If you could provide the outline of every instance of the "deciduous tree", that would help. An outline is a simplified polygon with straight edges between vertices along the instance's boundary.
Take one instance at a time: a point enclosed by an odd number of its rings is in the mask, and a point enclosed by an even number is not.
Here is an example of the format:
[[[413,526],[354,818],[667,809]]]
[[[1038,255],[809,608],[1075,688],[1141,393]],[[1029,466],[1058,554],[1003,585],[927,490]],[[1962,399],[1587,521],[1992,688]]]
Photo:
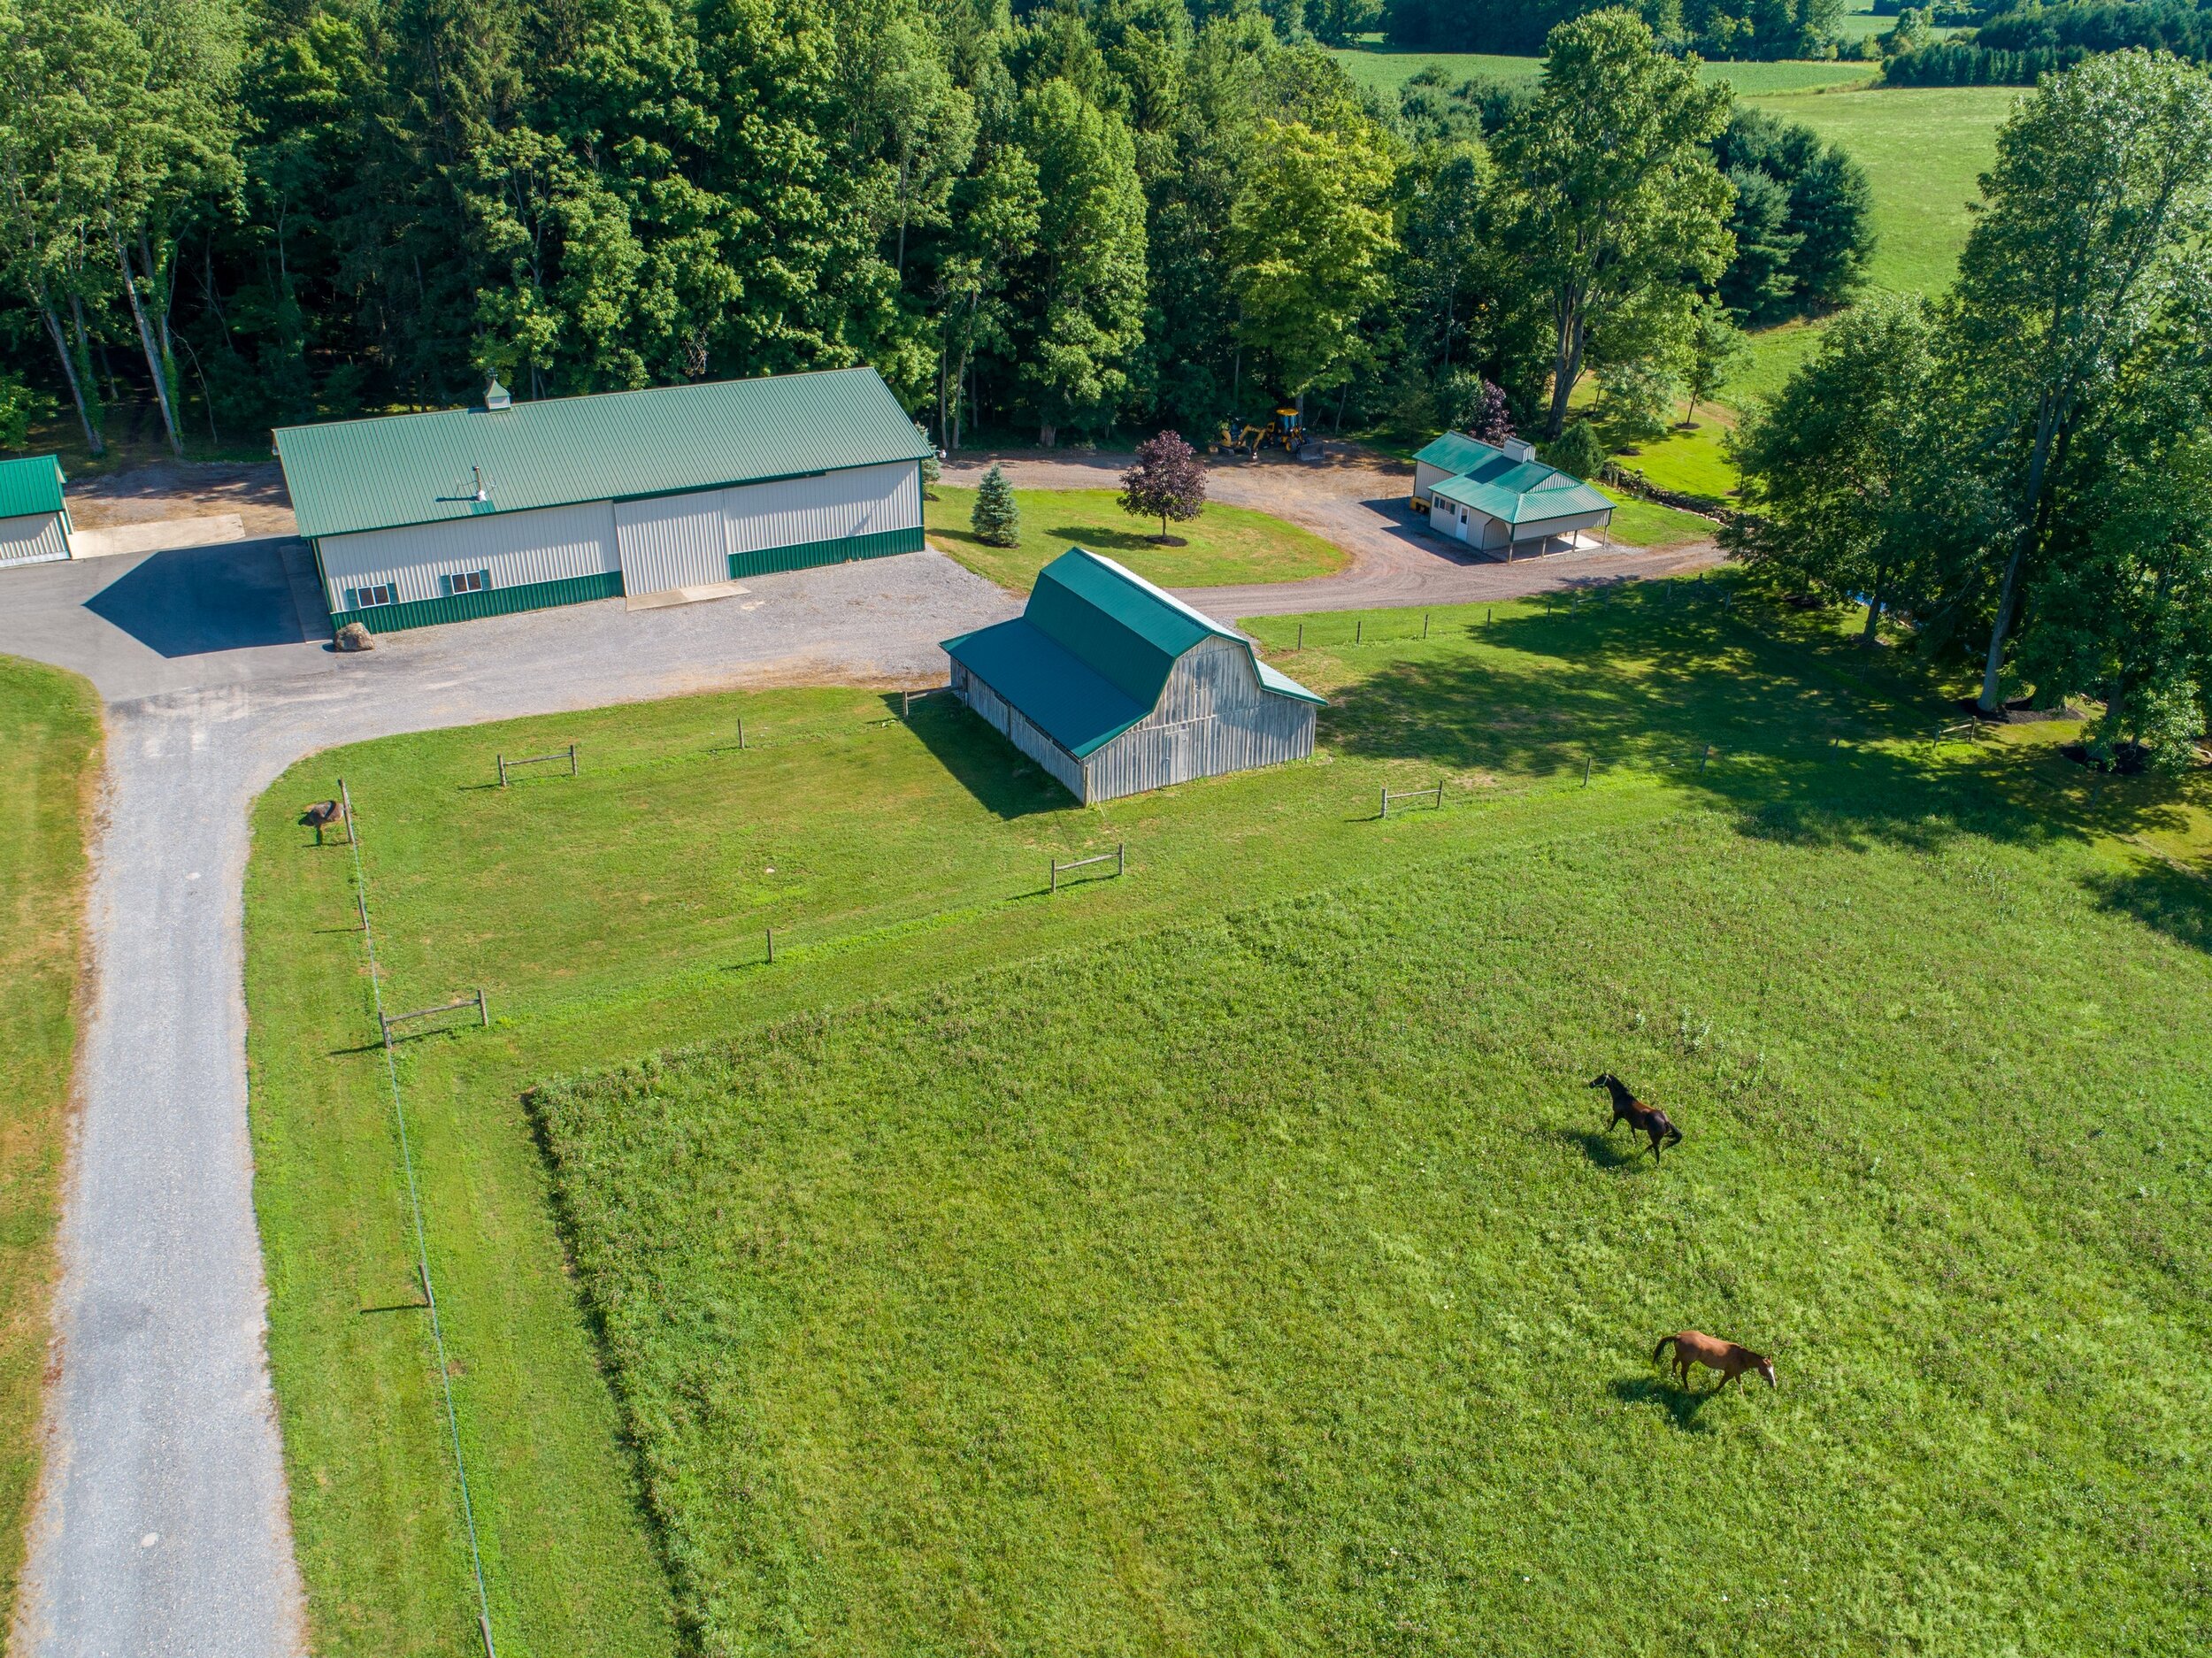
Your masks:
[[[1119,504],[1130,515],[1161,519],[1161,541],[1167,540],[1169,521],[1187,522],[1199,517],[1206,504],[1206,469],[1188,442],[1174,431],[1164,431],[1138,447],[1136,464],[1123,474]]]

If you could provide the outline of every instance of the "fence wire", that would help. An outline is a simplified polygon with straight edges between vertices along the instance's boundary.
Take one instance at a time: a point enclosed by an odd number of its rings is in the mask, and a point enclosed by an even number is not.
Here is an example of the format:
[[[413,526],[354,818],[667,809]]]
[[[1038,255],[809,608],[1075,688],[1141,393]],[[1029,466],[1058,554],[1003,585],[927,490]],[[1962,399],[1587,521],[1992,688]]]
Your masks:
[[[454,1457],[479,1611],[480,1629],[488,1658],[497,1658],[488,1612],[488,1601],[462,1444],[450,1382],[451,1376],[426,1250],[426,1235],[395,1057],[388,1032],[382,1047],[413,1227],[419,1274],[429,1317],[445,1414]],[[380,1030],[386,1030],[379,969],[370,919],[358,822],[343,779],[340,779],[356,876],[357,902],[372,980],[373,996]]]

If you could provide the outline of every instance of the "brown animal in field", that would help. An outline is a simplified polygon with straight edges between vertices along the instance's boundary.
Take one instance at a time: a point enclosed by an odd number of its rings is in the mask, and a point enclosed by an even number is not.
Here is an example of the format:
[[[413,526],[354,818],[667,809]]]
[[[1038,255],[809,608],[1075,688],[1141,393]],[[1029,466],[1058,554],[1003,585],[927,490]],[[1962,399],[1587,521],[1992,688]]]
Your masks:
[[[1611,1097],[1613,1114],[1607,1131],[1624,1121],[1631,1126],[1632,1140],[1638,1132],[1647,1136],[1655,1162],[1658,1162],[1663,1147],[1680,1142],[1684,1136],[1662,1109],[1647,1105],[1638,1100],[1622,1081],[1609,1071],[1602,1073],[1586,1085],[1592,1088],[1605,1087]]]
[[[328,800],[310,805],[299,820],[302,825],[315,828],[318,846],[323,846],[325,827],[345,822],[345,812],[342,802],[338,800]]]
[[[1771,1360],[1738,1344],[1716,1339],[1694,1331],[1684,1331],[1661,1339],[1651,1355],[1655,1362],[1671,1343],[1676,1350],[1671,1364],[1682,1386],[1687,1388],[1690,1366],[1697,1363],[1720,1371],[1724,1378],[1714,1391],[1718,1392],[1746,1370],[1756,1370],[1773,1386],[1777,1386]]]

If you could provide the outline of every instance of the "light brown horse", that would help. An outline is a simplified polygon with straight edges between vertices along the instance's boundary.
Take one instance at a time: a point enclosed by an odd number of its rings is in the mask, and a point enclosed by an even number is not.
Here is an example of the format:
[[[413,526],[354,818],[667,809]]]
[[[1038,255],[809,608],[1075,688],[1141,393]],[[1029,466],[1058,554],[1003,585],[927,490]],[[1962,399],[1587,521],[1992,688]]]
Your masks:
[[[1632,1140],[1638,1132],[1647,1137],[1655,1163],[1659,1159],[1663,1147],[1682,1141],[1683,1135],[1663,1109],[1640,1102],[1617,1077],[1609,1071],[1601,1073],[1586,1085],[1590,1088],[1604,1087],[1611,1097],[1613,1115],[1606,1133],[1624,1121],[1631,1126]]]
[[[1738,1344],[1707,1336],[1701,1332],[1687,1330],[1660,1339],[1652,1354],[1655,1362],[1671,1343],[1676,1351],[1671,1364],[1683,1387],[1687,1388],[1691,1365],[1702,1365],[1720,1371],[1724,1378],[1714,1391],[1718,1392],[1746,1370],[1757,1370],[1774,1388],[1776,1380],[1771,1360]]]

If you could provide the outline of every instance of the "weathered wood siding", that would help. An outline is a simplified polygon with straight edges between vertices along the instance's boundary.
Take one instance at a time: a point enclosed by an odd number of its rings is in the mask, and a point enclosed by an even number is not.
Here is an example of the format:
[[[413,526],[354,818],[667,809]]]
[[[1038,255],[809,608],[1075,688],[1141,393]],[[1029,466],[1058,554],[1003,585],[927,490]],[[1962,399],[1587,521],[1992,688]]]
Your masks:
[[[950,684],[956,695],[1016,747],[1067,788],[1080,802],[1085,800],[1083,764],[1004,700],[989,686],[955,660],[950,666]]]
[[[1230,640],[1208,639],[1179,659],[1155,709],[1144,721],[1097,750],[1082,764],[1086,785],[1075,792],[1087,802],[1096,802],[1211,776],[1309,757],[1314,749],[1316,706],[1263,690],[1246,648]]]

